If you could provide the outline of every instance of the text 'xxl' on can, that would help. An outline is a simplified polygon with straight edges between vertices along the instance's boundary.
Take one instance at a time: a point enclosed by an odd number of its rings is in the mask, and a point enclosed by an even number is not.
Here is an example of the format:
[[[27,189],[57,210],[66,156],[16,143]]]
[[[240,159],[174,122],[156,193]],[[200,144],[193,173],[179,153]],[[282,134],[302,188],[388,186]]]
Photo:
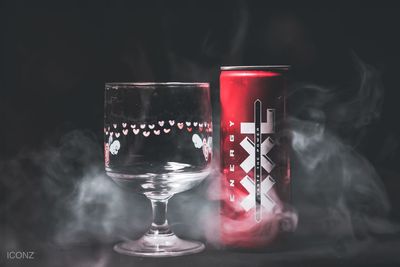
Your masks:
[[[279,235],[279,214],[284,210],[284,203],[290,200],[290,165],[288,153],[288,145],[285,131],[286,125],[286,76],[289,66],[229,66],[221,67],[220,84],[221,118],[221,192],[222,196],[221,211],[221,240],[224,245],[235,247],[259,247],[271,243]]]

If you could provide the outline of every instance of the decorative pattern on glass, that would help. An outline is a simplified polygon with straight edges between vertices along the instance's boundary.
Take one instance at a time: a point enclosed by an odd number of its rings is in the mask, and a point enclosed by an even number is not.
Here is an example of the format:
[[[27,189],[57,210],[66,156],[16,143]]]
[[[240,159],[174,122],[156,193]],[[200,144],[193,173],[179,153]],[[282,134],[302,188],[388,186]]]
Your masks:
[[[121,148],[121,140],[131,137],[144,137],[142,138],[161,137],[164,135],[187,135],[191,136],[192,143],[187,145],[191,145],[201,150],[204,156],[205,161],[208,161],[212,154],[212,122],[202,121],[203,122],[193,121],[180,121],[171,119],[169,120],[160,120],[152,122],[132,122],[112,123],[104,127],[105,142],[104,146],[105,152],[105,166],[108,167],[110,163],[110,154],[115,157]]]

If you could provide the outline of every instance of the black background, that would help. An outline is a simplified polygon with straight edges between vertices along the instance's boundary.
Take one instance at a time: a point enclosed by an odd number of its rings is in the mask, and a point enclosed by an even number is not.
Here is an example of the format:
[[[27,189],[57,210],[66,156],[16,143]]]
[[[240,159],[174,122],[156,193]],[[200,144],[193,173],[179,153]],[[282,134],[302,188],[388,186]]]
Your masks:
[[[392,220],[400,220],[400,210],[398,193],[400,189],[400,129],[398,117],[400,113],[399,64],[400,56],[398,27],[400,23],[400,9],[393,6],[368,6],[362,3],[316,7],[300,4],[291,6],[286,4],[278,6],[271,3],[255,1],[142,1],[147,3],[112,4],[101,1],[79,6],[56,5],[44,7],[30,6],[18,1],[9,1],[2,4],[0,16],[1,26],[0,159],[5,162],[30,151],[39,151],[48,144],[57,144],[65,133],[75,129],[90,132],[98,142],[100,149],[102,144],[103,110],[103,91],[105,82],[118,81],[211,81],[215,114],[218,118],[218,84],[219,66],[226,65],[289,64],[293,66],[291,77],[293,83],[300,82],[313,83],[341,90],[351,84],[355,75],[353,65],[355,57],[376,69],[380,73],[384,90],[384,100],[380,116],[363,129],[363,135],[355,141],[346,134],[332,126],[335,131],[371,162],[380,175],[392,206],[389,216]],[[19,200],[17,208],[32,207],[23,217],[29,219],[35,212],[35,205],[51,206],[51,198],[28,195]],[[13,195],[7,186],[10,179],[18,179],[18,176],[9,176],[2,174],[1,205],[6,207]],[[22,218],[9,209],[2,219],[7,226]],[[221,264],[233,256],[211,252],[207,257]],[[17,223],[15,227],[24,228],[26,232],[47,232],[32,225]],[[264,261],[258,253],[254,259],[254,267]],[[200,265],[205,264],[207,258],[195,257]],[[29,161],[24,167],[30,171]],[[178,261],[169,264],[185,264]],[[94,156],[93,161],[102,161]],[[330,264],[337,264],[334,259]]]

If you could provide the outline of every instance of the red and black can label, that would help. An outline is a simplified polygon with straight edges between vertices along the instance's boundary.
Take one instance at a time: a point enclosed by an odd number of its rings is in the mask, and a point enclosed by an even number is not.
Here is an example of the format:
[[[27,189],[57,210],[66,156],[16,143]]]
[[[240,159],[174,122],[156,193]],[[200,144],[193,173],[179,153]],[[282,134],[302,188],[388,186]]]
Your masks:
[[[277,219],[278,214],[282,212],[284,202],[288,201],[290,196],[290,170],[286,138],[284,133],[286,112],[285,105],[286,73],[289,66],[235,66],[235,67],[221,67],[220,86],[221,116],[221,145],[222,193],[223,199],[221,207],[221,240],[223,244],[248,247],[258,246],[267,242],[274,238],[279,231]],[[265,238],[259,236],[263,228],[268,228],[269,236]]]

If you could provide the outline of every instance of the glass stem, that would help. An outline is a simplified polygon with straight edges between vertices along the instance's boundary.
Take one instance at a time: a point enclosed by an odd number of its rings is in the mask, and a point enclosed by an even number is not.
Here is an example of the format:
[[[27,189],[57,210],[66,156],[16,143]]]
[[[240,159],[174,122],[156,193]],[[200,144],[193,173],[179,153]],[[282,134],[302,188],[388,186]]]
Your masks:
[[[167,212],[167,206],[169,197],[161,199],[149,198],[151,202],[152,205],[153,219],[151,226],[147,234],[148,235],[173,235],[173,232],[170,230],[166,216]]]

